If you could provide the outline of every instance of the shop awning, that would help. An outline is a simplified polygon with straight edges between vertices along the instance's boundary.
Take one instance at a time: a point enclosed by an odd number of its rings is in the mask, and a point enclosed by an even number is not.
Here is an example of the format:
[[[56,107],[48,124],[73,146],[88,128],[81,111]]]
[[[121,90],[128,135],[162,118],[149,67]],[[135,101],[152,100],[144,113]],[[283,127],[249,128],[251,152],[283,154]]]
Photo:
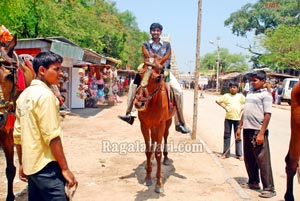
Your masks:
[[[121,76],[135,75],[137,73],[133,70],[123,70],[119,69],[121,70],[117,70],[118,75]]]
[[[18,39],[18,43],[16,49],[17,52],[21,54],[31,54],[29,55],[34,56],[37,54],[42,51],[51,51],[60,55],[64,57],[69,58],[73,60],[82,60],[84,52],[82,48],[67,39],[63,37],[50,37],[48,38],[34,38],[22,39]]]
[[[110,57],[106,57],[107,60],[116,64],[117,64],[121,65],[122,63],[122,61],[120,60],[118,60],[114,58]]]
[[[114,66],[107,64],[95,64],[88,62],[83,61],[81,62],[76,63],[72,66],[81,68],[88,67],[97,67],[111,69],[109,68],[114,68]]]
[[[105,56],[94,51],[90,49],[84,48],[84,50],[83,61],[92,63],[97,64],[106,64],[106,60]]]
[[[232,79],[242,75],[242,73],[237,72],[233,72],[231,73],[230,73],[220,76],[220,79],[225,80]]]
[[[53,40],[51,46],[50,51],[51,51],[60,55],[64,57],[67,57],[78,60],[82,60],[84,52],[83,49],[77,46],[71,45],[67,43],[55,40]]]

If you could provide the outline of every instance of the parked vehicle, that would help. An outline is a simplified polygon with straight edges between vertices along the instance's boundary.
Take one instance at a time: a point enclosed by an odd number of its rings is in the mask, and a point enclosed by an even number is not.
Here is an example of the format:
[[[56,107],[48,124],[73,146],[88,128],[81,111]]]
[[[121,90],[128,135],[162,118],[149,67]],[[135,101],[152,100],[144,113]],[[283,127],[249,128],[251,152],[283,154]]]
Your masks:
[[[285,78],[283,81],[283,87],[282,94],[278,94],[281,96],[281,101],[284,102],[288,102],[289,106],[291,103],[291,92],[293,87],[299,80],[299,78]]]

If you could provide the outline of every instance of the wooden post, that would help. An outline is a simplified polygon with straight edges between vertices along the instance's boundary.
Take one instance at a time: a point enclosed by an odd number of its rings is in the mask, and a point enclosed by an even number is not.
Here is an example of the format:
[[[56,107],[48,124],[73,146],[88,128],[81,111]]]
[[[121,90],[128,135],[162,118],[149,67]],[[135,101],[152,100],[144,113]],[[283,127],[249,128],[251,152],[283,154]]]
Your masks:
[[[194,101],[193,120],[192,137],[192,141],[196,139],[197,127],[198,107],[198,89],[199,77],[200,59],[200,49],[201,33],[202,15],[202,0],[198,0],[198,11],[197,26],[197,30],[196,49],[195,69],[194,74],[195,79],[194,96]]]

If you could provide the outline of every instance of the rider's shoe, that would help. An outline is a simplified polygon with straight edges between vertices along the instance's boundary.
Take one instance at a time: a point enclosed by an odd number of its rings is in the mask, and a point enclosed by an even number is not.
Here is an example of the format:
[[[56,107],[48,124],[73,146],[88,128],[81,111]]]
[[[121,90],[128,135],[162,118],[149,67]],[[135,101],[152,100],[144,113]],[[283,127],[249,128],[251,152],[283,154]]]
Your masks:
[[[130,124],[131,126],[134,122],[135,117],[130,115],[127,115],[123,116],[119,115],[118,117],[122,120]]]
[[[177,125],[176,124],[175,130],[182,133],[183,134],[191,133],[190,132],[190,130],[183,125],[181,124]]]

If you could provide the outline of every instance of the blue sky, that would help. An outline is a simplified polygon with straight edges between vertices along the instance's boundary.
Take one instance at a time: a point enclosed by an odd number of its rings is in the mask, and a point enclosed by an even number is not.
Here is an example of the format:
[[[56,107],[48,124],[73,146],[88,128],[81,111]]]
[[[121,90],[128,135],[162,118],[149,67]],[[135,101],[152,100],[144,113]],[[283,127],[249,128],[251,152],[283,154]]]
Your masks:
[[[136,18],[136,20],[141,31],[149,32],[149,27],[152,22],[159,22],[164,26],[163,33],[171,36],[171,43],[176,59],[177,64],[180,72],[192,72],[195,67],[196,51],[197,22],[198,6],[198,0],[153,0],[149,1],[135,0],[110,0],[116,2],[116,7],[122,12],[128,9]],[[229,27],[224,27],[224,22],[230,15],[232,13],[240,9],[244,5],[248,3],[256,3],[258,0],[202,0],[202,25],[200,55],[201,57],[208,53],[216,52],[216,46],[208,42],[211,41],[215,41],[218,36],[220,37],[220,47],[229,49],[230,53],[239,53],[248,54],[245,50],[237,46],[237,44],[244,47],[248,47],[250,38],[245,38],[234,36]]]

